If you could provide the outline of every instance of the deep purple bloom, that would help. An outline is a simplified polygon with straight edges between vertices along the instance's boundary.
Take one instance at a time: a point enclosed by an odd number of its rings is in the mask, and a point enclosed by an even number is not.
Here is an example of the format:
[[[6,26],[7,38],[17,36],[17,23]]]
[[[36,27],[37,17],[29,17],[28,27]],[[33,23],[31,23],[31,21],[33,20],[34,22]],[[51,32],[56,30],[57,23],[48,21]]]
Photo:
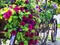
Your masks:
[[[29,1],[27,0],[24,2],[27,4],[29,4]]]
[[[31,15],[30,13],[28,18],[31,18],[32,20],[33,16],[32,13]]]
[[[36,42],[32,39],[30,39],[28,43],[28,45],[33,45],[34,42]]]
[[[20,42],[19,45],[24,45],[24,42]]]
[[[43,10],[41,9],[38,11],[41,12]]]
[[[31,30],[34,28],[30,23],[28,27],[30,31]]]
[[[32,26],[35,26],[36,22],[35,20],[31,20],[30,24],[32,24]]]
[[[27,23],[31,23],[31,18],[27,18]]]
[[[30,36],[32,39],[34,35],[35,37],[35,33],[31,33]]]
[[[22,28],[18,28],[18,31],[21,32],[22,32]]]
[[[30,33],[29,31],[24,34],[26,35],[24,36],[29,37]]]
[[[14,29],[11,33],[12,36],[16,35],[17,33]]]
[[[38,4],[36,7],[37,8],[39,8]]]
[[[24,10],[24,7],[20,7],[20,9],[23,13]]]
[[[25,11],[26,12],[28,12],[27,8]]]
[[[22,21],[27,22],[27,18],[28,17],[24,16],[22,17]]]
[[[20,25],[24,26],[25,24],[26,23],[22,21],[21,23],[20,21]]]

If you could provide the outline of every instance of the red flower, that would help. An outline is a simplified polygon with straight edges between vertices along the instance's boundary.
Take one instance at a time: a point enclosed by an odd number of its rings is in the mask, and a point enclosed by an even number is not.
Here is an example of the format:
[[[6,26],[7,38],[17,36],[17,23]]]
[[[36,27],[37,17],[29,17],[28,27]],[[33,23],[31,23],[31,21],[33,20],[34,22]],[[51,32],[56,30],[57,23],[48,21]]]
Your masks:
[[[12,36],[16,35],[16,33],[17,33],[14,29],[11,33]]]
[[[24,43],[22,42],[20,42],[19,45],[24,45]]]
[[[22,21],[21,23],[20,21],[20,25],[24,26],[25,24],[26,23]]]

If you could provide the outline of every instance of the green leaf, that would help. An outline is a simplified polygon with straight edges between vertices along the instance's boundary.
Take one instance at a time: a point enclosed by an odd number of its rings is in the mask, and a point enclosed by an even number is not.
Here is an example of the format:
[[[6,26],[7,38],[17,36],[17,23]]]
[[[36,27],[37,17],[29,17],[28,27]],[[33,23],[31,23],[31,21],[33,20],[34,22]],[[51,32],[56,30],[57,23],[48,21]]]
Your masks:
[[[12,15],[8,21],[10,24],[12,20],[12,19]]]
[[[28,31],[28,28],[26,27],[25,26],[23,30],[25,31]]]
[[[32,33],[35,33],[35,30],[31,30]]]
[[[25,40],[24,43],[24,45],[28,45],[28,41]]]

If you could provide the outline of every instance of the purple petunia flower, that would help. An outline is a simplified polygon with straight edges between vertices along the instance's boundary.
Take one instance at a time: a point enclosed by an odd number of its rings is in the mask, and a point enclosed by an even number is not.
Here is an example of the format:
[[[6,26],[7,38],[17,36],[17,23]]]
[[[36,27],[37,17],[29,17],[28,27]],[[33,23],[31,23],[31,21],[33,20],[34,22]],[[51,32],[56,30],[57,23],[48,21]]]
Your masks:
[[[21,32],[22,32],[22,28],[18,28],[18,31]]]
[[[54,8],[55,10],[57,7],[57,5],[56,4],[52,4],[52,5]]]
[[[43,10],[41,9],[38,11],[41,12]]]
[[[36,8],[39,8],[38,4],[37,6],[36,4]]]
[[[31,18],[27,18],[27,23],[31,23]]]

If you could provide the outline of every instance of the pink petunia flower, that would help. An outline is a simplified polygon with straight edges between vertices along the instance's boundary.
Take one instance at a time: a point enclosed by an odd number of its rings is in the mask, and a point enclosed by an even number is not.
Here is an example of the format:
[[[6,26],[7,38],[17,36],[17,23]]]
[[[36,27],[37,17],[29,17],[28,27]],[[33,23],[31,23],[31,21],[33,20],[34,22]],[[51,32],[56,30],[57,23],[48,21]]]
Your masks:
[[[34,28],[30,23],[28,27],[30,31],[31,30]]]
[[[12,14],[12,13],[9,9],[8,12],[4,13],[3,16],[5,19],[9,19]]]
[[[31,14],[29,14],[29,18],[33,18],[33,15]]]
[[[22,42],[20,42],[19,45],[24,45],[24,43]]]
[[[27,18],[28,17],[24,16],[22,17],[22,21],[27,22]]]
[[[13,9],[18,13],[19,11],[19,7],[17,6]]]
[[[25,24],[26,23],[22,21],[21,23],[20,21],[20,25],[24,26]]]
[[[24,2],[27,4],[29,4],[29,1],[27,0]]]
[[[25,35],[27,38],[30,34],[30,32],[26,32]]]
[[[24,10],[24,7],[20,7],[20,9],[23,13]]]
[[[16,31],[14,29],[11,33],[12,36],[16,35]]]

